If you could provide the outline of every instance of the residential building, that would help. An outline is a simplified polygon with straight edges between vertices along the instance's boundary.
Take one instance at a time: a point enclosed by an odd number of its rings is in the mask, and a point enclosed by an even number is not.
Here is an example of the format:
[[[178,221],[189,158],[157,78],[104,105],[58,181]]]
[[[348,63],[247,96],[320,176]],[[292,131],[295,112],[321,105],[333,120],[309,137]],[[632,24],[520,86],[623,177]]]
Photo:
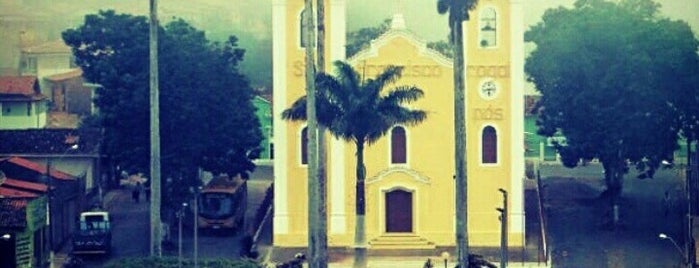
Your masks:
[[[95,87],[84,81],[82,69],[76,68],[67,72],[50,75],[45,77],[46,83],[49,88],[52,104],[50,108],[50,112],[60,112],[82,116],[92,115],[95,110],[93,103],[94,94]]]
[[[4,76],[0,77],[0,108],[2,111],[0,114],[0,129],[18,129],[41,128],[45,127],[47,120],[47,107],[48,99],[45,95],[41,93],[39,83],[36,76],[30,75],[28,76]]]
[[[271,96],[261,95],[257,95],[253,100],[253,104],[256,109],[256,115],[260,123],[260,126],[262,131],[263,139],[260,143],[260,149],[258,161],[257,160],[258,164],[263,163],[268,163],[273,158],[272,119],[272,109]]]
[[[45,267],[49,261],[47,219],[47,199],[48,187],[44,184],[28,182],[4,176],[0,171],[0,268]]]
[[[96,203],[100,203],[102,190],[104,185],[102,164],[98,149],[101,135],[99,130],[83,129],[26,129],[24,130],[8,130],[0,131],[0,163],[0,168],[8,177],[19,178],[38,183],[51,183],[56,202],[51,202],[51,208],[55,215],[60,215],[52,219],[53,248],[58,247],[67,241],[74,226],[78,213]],[[50,182],[45,179],[51,177]]]

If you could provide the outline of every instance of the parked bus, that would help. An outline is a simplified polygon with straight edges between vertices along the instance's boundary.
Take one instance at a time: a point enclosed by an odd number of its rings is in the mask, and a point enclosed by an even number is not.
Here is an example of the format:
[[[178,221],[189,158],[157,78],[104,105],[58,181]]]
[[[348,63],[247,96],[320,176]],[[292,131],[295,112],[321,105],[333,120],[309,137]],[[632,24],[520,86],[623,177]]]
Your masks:
[[[202,190],[198,197],[197,204],[198,213],[197,218],[198,228],[202,230],[221,230],[233,232],[237,232],[244,231],[245,218],[245,214],[247,206],[247,187],[246,180],[239,175],[232,178],[226,175],[213,178]]]

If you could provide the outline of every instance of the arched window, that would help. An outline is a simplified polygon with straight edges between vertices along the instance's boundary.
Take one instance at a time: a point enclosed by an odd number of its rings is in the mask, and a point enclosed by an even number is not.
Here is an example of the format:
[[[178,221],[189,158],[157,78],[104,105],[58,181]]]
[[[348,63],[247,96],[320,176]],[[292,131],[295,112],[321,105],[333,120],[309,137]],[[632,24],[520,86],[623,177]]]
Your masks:
[[[495,9],[488,7],[481,9],[480,16],[480,29],[479,33],[480,39],[480,47],[492,47],[496,46],[497,42],[497,14]]]
[[[495,128],[491,126],[488,126],[483,129],[482,136],[482,163],[487,164],[497,163],[497,134]]]
[[[301,164],[303,165],[307,165],[308,163],[308,138],[307,127],[304,127],[301,132],[301,143],[300,141],[301,146],[300,151],[301,149]]]
[[[391,131],[391,164],[403,164],[407,163],[406,142],[406,133],[404,128],[399,126],[395,126]]]
[[[306,11],[305,9],[300,13],[299,20],[299,47],[304,48],[305,48],[306,40],[306,36],[305,17]]]

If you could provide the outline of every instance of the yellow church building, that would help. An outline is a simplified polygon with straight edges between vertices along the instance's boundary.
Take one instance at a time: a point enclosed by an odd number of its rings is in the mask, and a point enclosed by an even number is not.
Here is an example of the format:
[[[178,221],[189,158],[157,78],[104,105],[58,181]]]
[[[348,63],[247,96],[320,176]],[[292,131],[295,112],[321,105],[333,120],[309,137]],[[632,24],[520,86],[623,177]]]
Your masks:
[[[326,67],[336,60],[346,60],[367,77],[372,77],[388,65],[404,66],[403,76],[395,85],[415,85],[425,91],[425,96],[410,106],[427,111],[428,119],[416,126],[395,125],[384,138],[365,148],[366,180],[366,233],[369,249],[429,249],[455,246],[455,210],[453,98],[453,75],[452,60],[426,47],[426,43],[407,29],[402,15],[395,15],[390,30],[373,41],[370,47],[349,58],[345,59],[346,0],[326,0]],[[522,0],[481,0],[465,26],[467,157],[469,246],[495,248],[500,246],[500,213],[495,209],[501,207],[504,200],[499,188],[508,192],[508,238],[510,247],[521,247],[524,242],[525,222],[523,192],[524,178],[524,61]],[[307,245],[307,178],[305,124],[282,120],[280,113],[305,93],[304,52],[301,36],[303,1],[273,0],[273,95],[275,156],[274,161],[274,194],[273,242],[275,247],[303,247]],[[330,247],[352,247],[354,243],[355,149],[353,145],[328,135],[327,154],[328,243]]]

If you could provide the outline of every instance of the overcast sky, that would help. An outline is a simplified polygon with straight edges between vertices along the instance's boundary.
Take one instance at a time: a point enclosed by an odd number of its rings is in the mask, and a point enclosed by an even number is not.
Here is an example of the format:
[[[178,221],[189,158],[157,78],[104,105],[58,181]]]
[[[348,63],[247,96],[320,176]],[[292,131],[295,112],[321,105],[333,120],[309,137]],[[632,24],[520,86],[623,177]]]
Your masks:
[[[348,0],[348,30],[369,26],[377,25],[385,18],[396,12],[401,11],[405,17],[407,26],[423,38],[432,41],[446,38],[447,32],[446,15],[442,16],[436,13],[436,0],[406,0],[380,1],[389,4],[377,5],[378,0]],[[685,20],[691,25],[696,35],[699,29],[699,0],[655,0],[662,5],[661,13],[665,16],[675,19]],[[525,30],[538,22],[546,9],[561,6],[572,7],[575,0],[523,0],[525,13],[524,22],[526,26]],[[373,10],[371,13],[366,10]]]
[[[158,0],[159,19],[166,22],[173,17],[183,18],[198,28],[206,31],[210,38],[221,40],[230,35],[237,35],[240,40],[240,45],[248,50],[244,67],[249,75],[257,75],[261,72],[269,72],[271,61],[271,18],[272,0]],[[385,19],[398,12],[403,13],[408,28],[427,41],[445,40],[448,32],[447,16],[436,14],[436,0],[345,0],[347,4],[347,30],[351,31],[364,27],[377,26]],[[0,0],[0,16],[23,14],[30,16],[42,15],[50,20],[52,25],[59,25],[65,28],[82,24],[84,15],[96,13],[99,9],[114,9],[118,12],[142,15],[148,15],[149,1],[144,0]],[[698,37],[699,25],[699,0],[655,0],[662,5],[661,14],[672,19],[680,19],[688,22]],[[571,7],[575,0],[524,0],[525,17],[525,30],[538,22],[546,9],[561,6]],[[272,78],[270,73],[263,78],[253,78],[258,82]]]
[[[192,20],[195,26],[221,29],[205,29],[211,31],[226,29],[230,31],[243,31],[253,33],[260,38],[269,38],[271,34],[271,0],[158,0],[160,18],[165,21],[174,16]],[[348,30],[377,25],[396,12],[404,13],[408,27],[424,38],[430,40],[442,39],[446,34],[446,17],[436,14],[436,0],[346,0],[347,6]],[[100,9],[115,9],[120,12],[147,15],[149,5],[147,0],[30,0],[0,0],[0,15],[11,10],[30,12],[62,13],[56,20],[66,20],[69,15],[71,21],[79,20],[84,14],[93,13]],[[687,21],[696,32],[699,27],[699,0],[655,0],[662,5],[661,13],[668,17]],[[561,6],[571,7],[575,0],[524,0],[525,24],[532,25],[539,21],[541,16],[546,9]],[[44,7],[37,10],[37,6]],[[219,25],[212,26],[214,22]],[[57,22],[62,24],[68,22]]]

